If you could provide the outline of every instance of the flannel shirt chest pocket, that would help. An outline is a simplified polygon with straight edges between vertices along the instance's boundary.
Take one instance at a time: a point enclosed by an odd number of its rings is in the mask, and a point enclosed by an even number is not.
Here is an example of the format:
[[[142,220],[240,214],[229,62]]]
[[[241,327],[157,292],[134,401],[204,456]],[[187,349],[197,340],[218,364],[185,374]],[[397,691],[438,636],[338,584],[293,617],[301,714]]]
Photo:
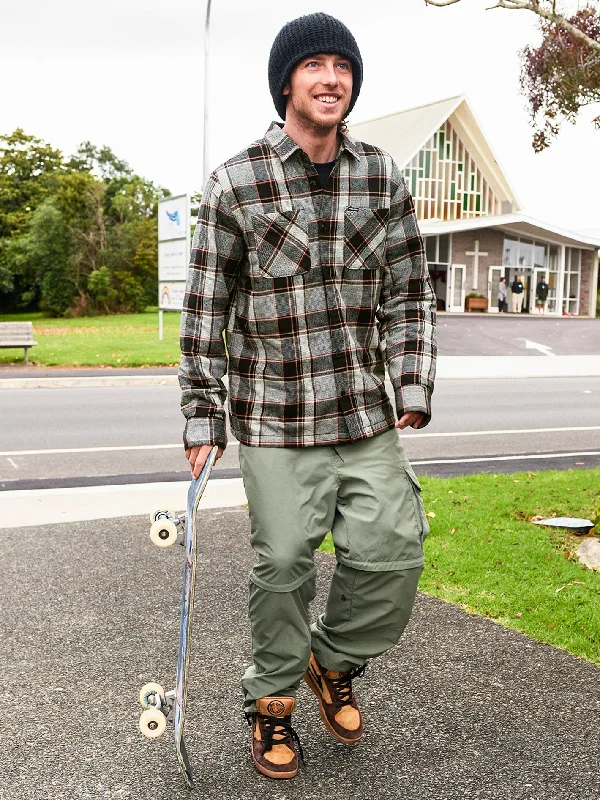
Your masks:
[[[308,271],[311,267],[311,261],[307,223],[303,213],[298,209],[290,211],[252,215],[252,223],[256,246],[256,251],[260,268],[268,275],[272,277],[287,277]]]
[[[389,208],[384,208],[348,207],[344,214],[344,266],[350,270],[367,269],[372,270],[379,269],[385,264],[385,251],[389,213]]]

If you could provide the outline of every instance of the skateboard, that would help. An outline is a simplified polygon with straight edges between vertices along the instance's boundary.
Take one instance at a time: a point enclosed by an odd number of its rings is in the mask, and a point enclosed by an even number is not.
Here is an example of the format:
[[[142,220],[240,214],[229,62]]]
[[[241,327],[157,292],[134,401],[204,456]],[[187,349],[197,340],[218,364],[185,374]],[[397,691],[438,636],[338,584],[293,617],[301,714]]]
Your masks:
[[[183,735],[184,731],[191,637],[192,631],[195,577],[196,571],[197,510],[216,458],[218,447],[213,447],[198,478],[191,481],[188,492],[186,513],[179,516],[169,509],[156,511],[151,516],[150,538],[155,545],[162,548],[171,546],[178,541],[185,547],[176,681],[175,690],[165,692],[159,683],[149,683],[143,686],[140,692],[140,702],[143,709],[139,722],[140,731],[146,737],[152,739],[160,737],[164,732],[168,722],[173,721],[176,748],[179,765],[189,788],[193,788],[193,777]]]

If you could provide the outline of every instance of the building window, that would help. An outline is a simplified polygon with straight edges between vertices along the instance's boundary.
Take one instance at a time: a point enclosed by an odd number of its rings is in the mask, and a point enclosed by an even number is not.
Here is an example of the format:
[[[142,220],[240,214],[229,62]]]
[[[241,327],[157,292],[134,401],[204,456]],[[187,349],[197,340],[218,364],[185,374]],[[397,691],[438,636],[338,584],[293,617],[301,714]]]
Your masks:
[[[472,158],[449,121],[446,121],[404,169],[404,175],[414,200],[418,219],[430,219],[451,220],[500,214],[500,202],[483,177]]]
[[[548,247],[547,245],[536,242],[534,248],[534,266],[538,268],[542,268],[546,269],[549,267],[548,258]]]
[[[579,299],[581,264],[581,250],[577,248],[567,248],[565,250],[565,270],[563,280],[563,297],[562,312],[566,315],[578,315],[579,311]]]
[[[546,278],[549,286],[547,309],[549,313],[557,313],[557,299],[559,256],[558,247],[543,242],[520,238],[505,236],[503,247],[503,266],[514,268],[510,272],[521,275],[526,288],[525,307],[530,309],[534,299],[536,285],[543,275]]]
[[[533,241],[529,240],[519,239],[519,245],[518,266],[522,268],[527,267],[532,267],[534,262],[533,254],[534,252]]]
[[[448,265],[449,261],[450,239],[449,234],[443,235],[431,235],[424,237],[426,257],[429,264],[439,264]]]
[[[517,267],[518,265],[518,239],[514,239],[510,237],[505,237],[503,249],[503,265]]]

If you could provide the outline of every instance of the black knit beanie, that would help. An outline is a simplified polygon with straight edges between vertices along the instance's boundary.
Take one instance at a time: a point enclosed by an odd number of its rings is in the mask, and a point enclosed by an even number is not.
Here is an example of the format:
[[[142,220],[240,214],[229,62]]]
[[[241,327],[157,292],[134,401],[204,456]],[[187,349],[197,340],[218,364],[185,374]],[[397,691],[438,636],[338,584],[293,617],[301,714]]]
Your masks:
[[[352,65],[353,84],[350,104],[347,113],[351,112],[359,95],[363,74],[362,60],[358,46],[351,32],[341,21],[324,13],[314,13],[291,21],[282,28],[276,37],[271,49],[268,68],[269,86],[276,109],[281,118],[285,120],[287,99],[282,93],[293,69],[301,60],[311,55],[324,54],[338,54],[350,60]]]

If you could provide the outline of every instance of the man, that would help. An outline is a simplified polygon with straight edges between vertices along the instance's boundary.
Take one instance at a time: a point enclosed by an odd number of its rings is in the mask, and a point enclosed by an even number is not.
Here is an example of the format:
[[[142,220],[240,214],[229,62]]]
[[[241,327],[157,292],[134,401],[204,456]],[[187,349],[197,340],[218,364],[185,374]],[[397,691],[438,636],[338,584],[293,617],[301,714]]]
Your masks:
[[[506,277],[502,276],[499,282],[498,289],[498,308],[499,312],[507,312],[507,292]]]
[[[523,304],[524,292],[524,286],[522,282],[522,276],[516,275],[511,285],[512,299],[512,309],[513,313],[521,313]]]
[[[546,303],[549,291],[549,286],[546,282],[545,276],[542,276],[539,282],[536,287],[536,305],[539,313],[544,315],[545,311]]]
[[[324,725],[337,740],[352,745],[360,740],[363,727],[351,680],[363,673],[366,662],[396,645],[410,616],[423,563],[423,540],[428,531],[418,482],[403,452],[395,428],[421,428],[429,421],[435,359],[435,302],[412,201],[401,173],[387,153],[346,136],[343,121],[356,102],[362,83],[362,58],[351,32],[337,20],[320,12],[287,23],[276,37],[269,59],[269,84],[275,106],[285,125],[273,123],[264,137],[214,171],[204,192],[195,234],[182,322],[182,409],[187,421],[184,440],[193,475],[197,477],[211,446],[226,447],[223,374],[228,370],[231,427],[240,444],[240,461],[251,521],[251,543],[258,557],[248,583],[253,662],[243,675],[244,707],[252,729],[252,756],[258,771],[273,778],[292,778],[298,770],[297,738],[290,721],[302,676],[317,696]],[[311,627],[308,607],[315,595],[314,553],[329,530],[333,533],[337,562],[325,611]],[[383,342],[399,420],[396,424],[384,386]]]

